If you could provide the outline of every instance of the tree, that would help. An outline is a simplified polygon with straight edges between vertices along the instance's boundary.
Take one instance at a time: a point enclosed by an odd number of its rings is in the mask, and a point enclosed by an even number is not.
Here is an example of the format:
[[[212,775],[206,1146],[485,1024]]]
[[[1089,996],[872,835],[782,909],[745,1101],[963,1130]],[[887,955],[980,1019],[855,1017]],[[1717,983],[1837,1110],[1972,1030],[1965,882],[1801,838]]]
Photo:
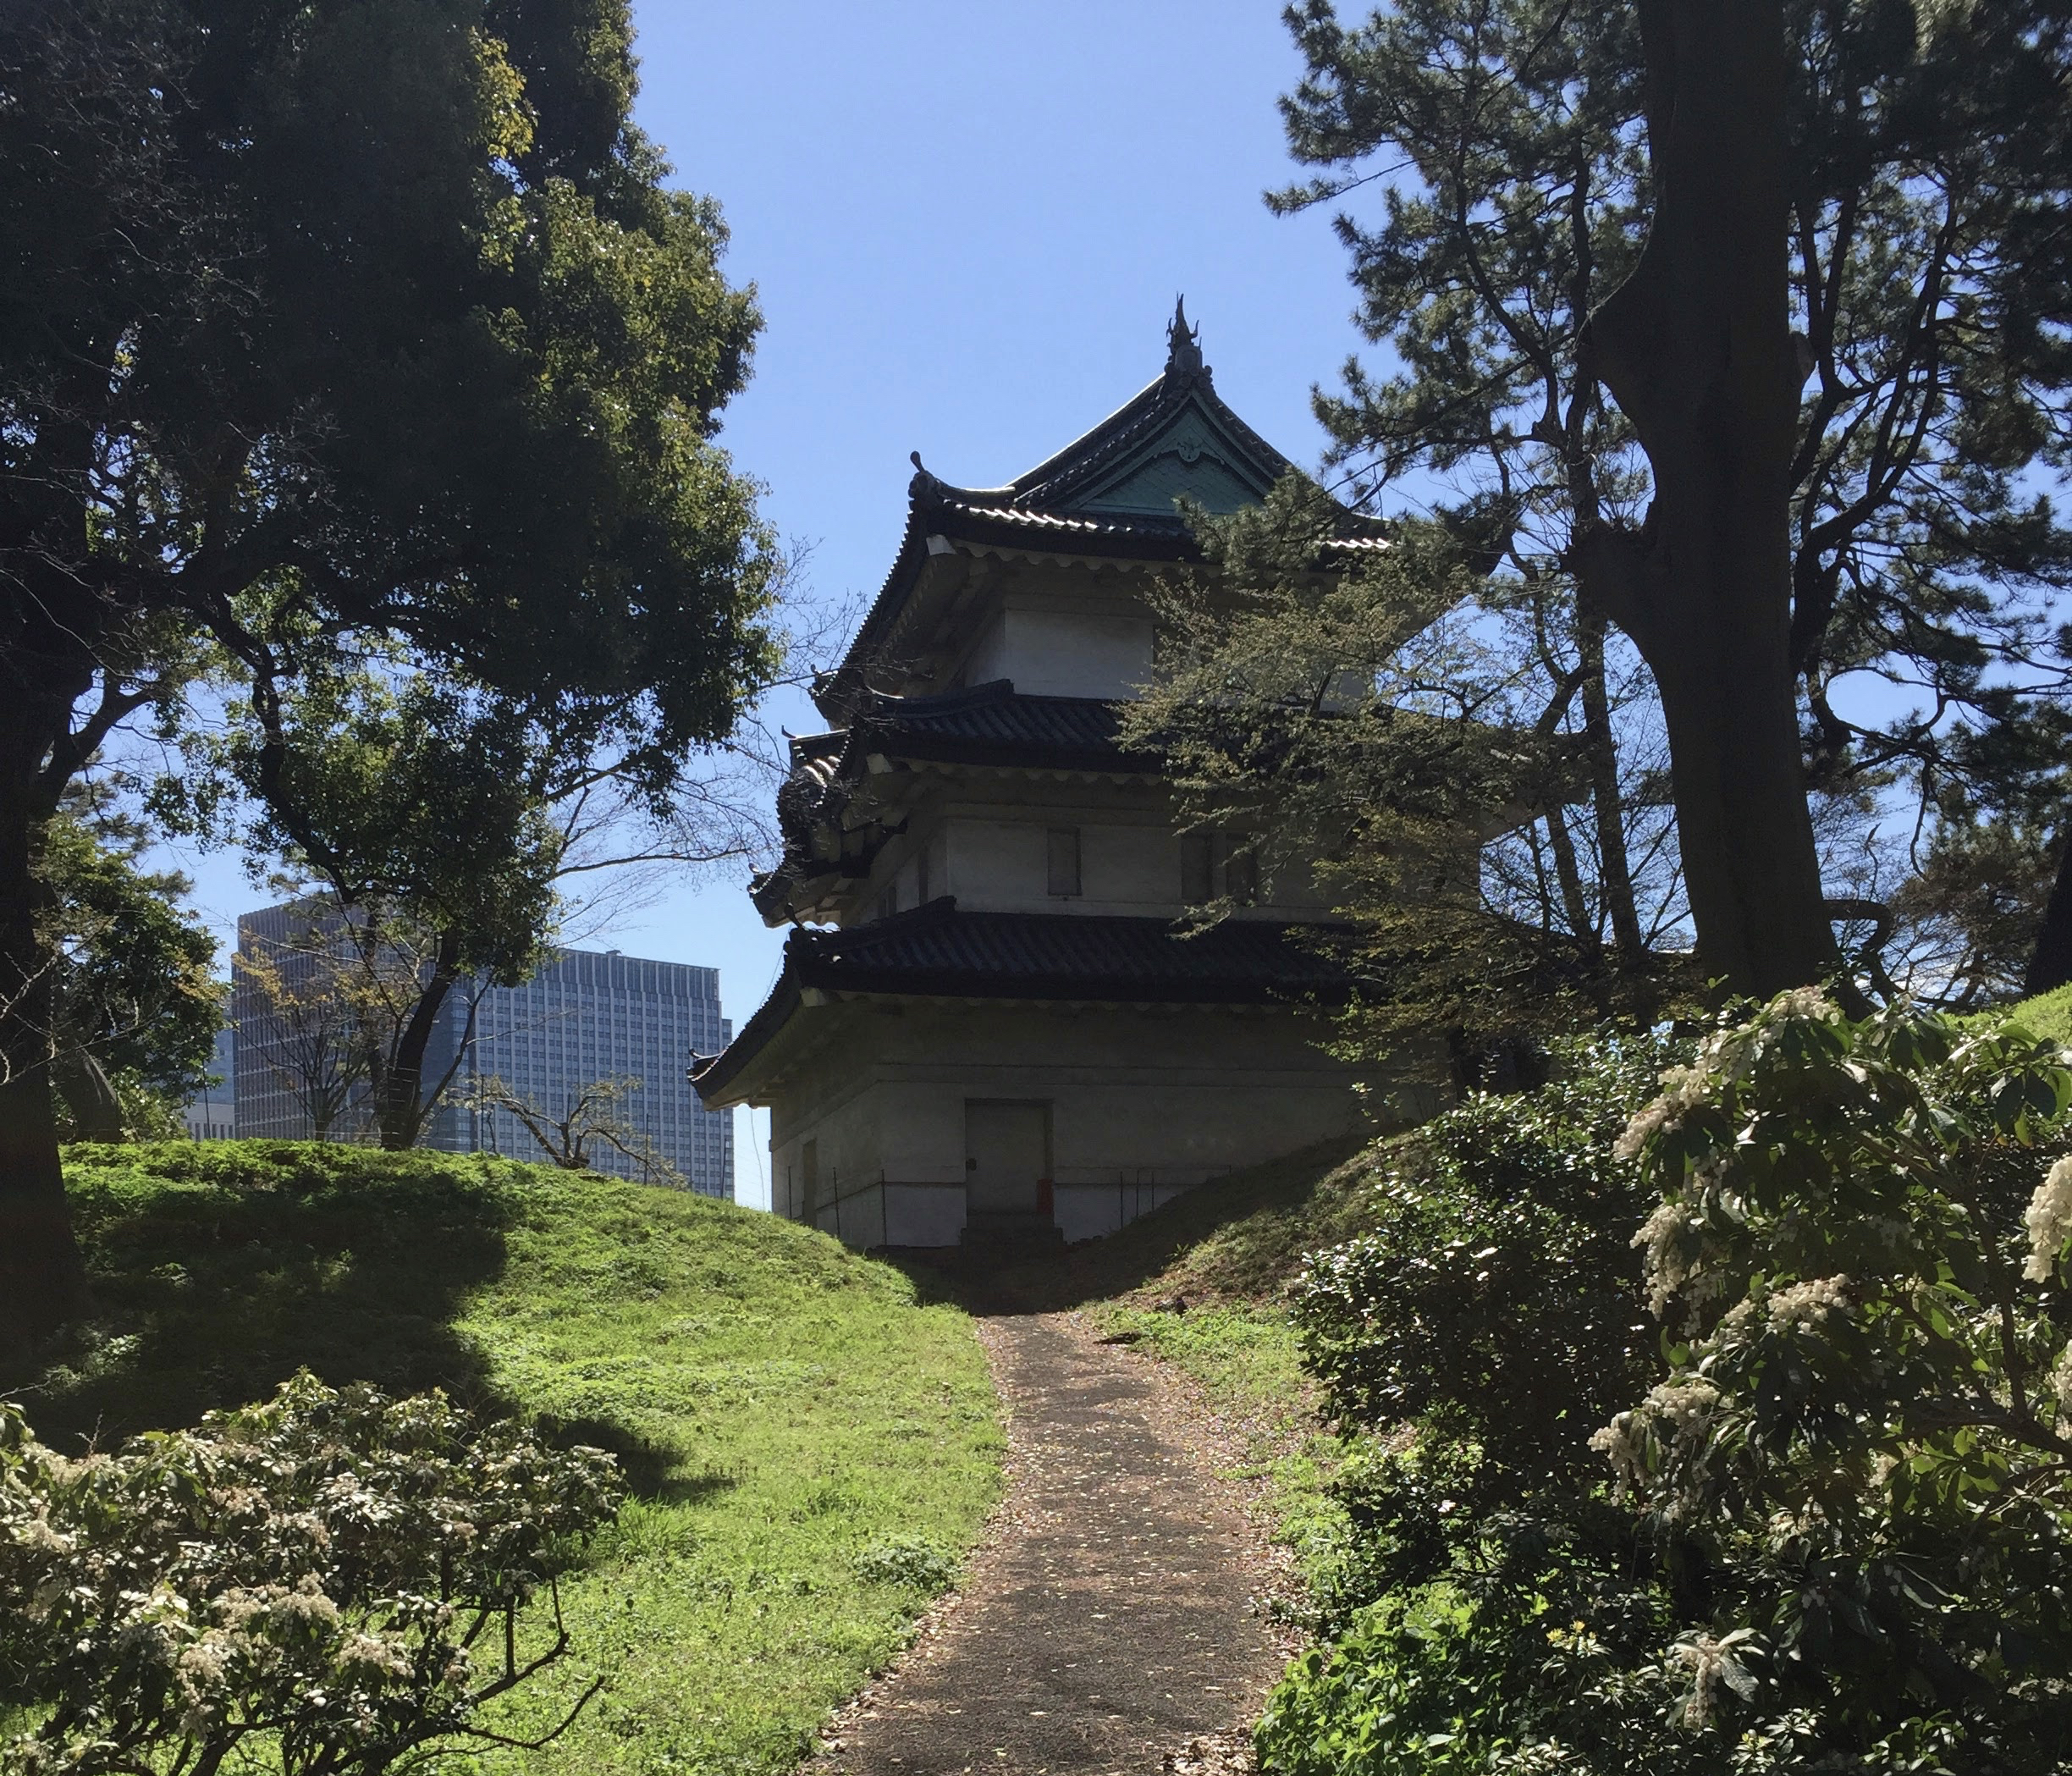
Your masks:
[[[146,836],[136,823],[110,810],[105,797],[80,790],[71,796],[47,828],[41,861],[41,882],[54,927],[47,940],[51,966],[47,1047],[70,1139],[124,1139],[140,1093],[165,1103],[182,1103],[201,1088],[222,1018],[222,990],[212,977],[217,945],[207,931],[177,904],[189,890],[184,877],[139,868]]]
[[[642,1181],[675,1189],[686,1188],[686,1181],[649,1138],[636,1131],[619,1107],[643,1083],[637,1078],[614,1076],[589,1082],[568,1093],[558,1106],[545,1106],[495,1075],[482,1078],[476,1091],[477,1109],[487,1113],[502,1112],[514,1118],[554,1165],[570,1170],[586,1170],[598,1146],[608,1147],[639,1166]]]
[[[1306,877],[1342,915],[1347,929],[1315,939],[1340,946],[1364,990],[1341,1021],[1341,1038],[1364,1051],[1446,1062],[1465,1080],[1505,1045],[1614,1017],[1649,1023],[1667,999],[1703,987],[1661,951],[1683,913],[1676,874],[1626,780],[1611,785],[1623,914],[1586,885],[1606,873],[1586,863],[1563,805],[1592,792],[1593,736],[1565,726],[1578,702],[1575,675],[1552,670],[1534,638],[1549,612],[1535,599],[1495,614],[1474,603],[1480,581],[1461,538],[1442,525],[1400,520],[1386,553],[1338,551],[1333,536],[1343,512],[1312,483],[1292,477],[1259,507],[1222,521],[1194,516],[1207,568],[1168,584],[1155,596],[1160,643],[1154,681],[1122,715],[1124,743],[1161,755],[1189,827],[1242,835],[1263,880]]]
[[[311,901],[301,909],[306,916],[281,944],[246,935],[232,962],[241,1007],[240,1041],[297,1105],[309,1135],[327,1141],[366,1099],[366,1052],[351,993],[353,970],[338,913],[322,901]]]
[[[580,752],[570,761],[555,743],[564,737],[500,699],[466,698],[421,675],[360,672],[310,678],[280,704],[284,758],[271,768],[266,727],[247,720],[216,747],[196,750],[258,804],[259,816],[245,835],[255,855],[282,854],[324,882],[328,985],[352,1027],[368,1117],[383,1146],[411,1147],[466,1051],[463,1042],[439,1079],[426,1077],[427,1047],[451,994],[522,981],[537,964],[555,907],[554,881],[565,846],[548,805],[552,780],[589,764]]]
[[[1222,519],[1192,515],[1207,568],[1170,580],[1154,597],[1161,638],[1154,682],[1123,714],[1126,739],[1165,757],[1185,819],[1197,829],[1241,830],[1266,869],[1306,874],[1355,930],[1353,962],[1368,985],[1344,1021],[1347,1040],[1407,1058],[1445,1031],[1465,1078],[1518,1041],[1614,1016],[1643,1023],[1702,987],[1684,952],[1688,912],[1666,794],[1667,762],[1644,670],[1579,616],[1572,591],[1553,573],[1492,576],[1486,521],[1471,510],[1395,521],[1386,554],[1342,549],[1343,510],[1306,477],[1293,476],[1259,508]]]
[[[1821,973],[1831,953],[1800,799],[1804,786],[1862,795],[1906,772],[1930,817],[1954,789],[1991,808],[2062,764],[2062,751],[1977,745],[1981,736],[2036,719],[2036,698],[2065,683],[2047,608],[2072,554],[2033,473],[2058,466],[2067,363],[2053,324],[2065,285],[2066,21],[2051,4],[1928,8],[1799,3],[1777,10],[1668,3],[1582,10],[1533,0],[1406,0],[1350,29],[1318,0],[1288,14],[1309,72],[1284,105],[1296,157],[1333,171],[1275,200],[1295,209],[1390,182],[1380,225],[1341,215],[1368,337],[1393,348],[1400,366],[1379,380],[1349,364],[1343,396],[1320,402],[1341,460],[1371,494],[1414,472],[1439,478],[1448,512],[1480,529],[1502,576],[1579,593],[1572,657],[1587,665],[1596,623],[1617,620],[1646,657],[1662,699],[1685,869],[1707,969],[1744,987]],[[1860,672],[1927,691],[1926,707],[1884,725],[1848,712],[1839,688]],[[1794,753],[1794,696],[1808,725]]]
[[[14,247],[0,281],[0,995],[12,1008],[0,1022],[0,1290],[16,1337],[47,1331],[80,1303],[83,1273],[66,1227],[41,1037],[46,969],[36,859],[64,789],[112,731],[142,710],[177,729],[196,673],[221,674],[250,704],[257,788],[283,823],[296,823],[294,698],[305,685],[400,650],[428,682],[583,756],[609,744],[625,783],[662,807],[689,756],[719,741],[772,665],[763,610],[775,557],[746,483],[714,442],[718,411],[743,382],[758,320],[750,293],[728,287],[717,264],[726,237],[714,205],[664,189],[667,165],[628,118],[635,78],[623,0],[334,0],[314,9],[283,0],[93,0],[12,8],[0,29],[0,225]]]

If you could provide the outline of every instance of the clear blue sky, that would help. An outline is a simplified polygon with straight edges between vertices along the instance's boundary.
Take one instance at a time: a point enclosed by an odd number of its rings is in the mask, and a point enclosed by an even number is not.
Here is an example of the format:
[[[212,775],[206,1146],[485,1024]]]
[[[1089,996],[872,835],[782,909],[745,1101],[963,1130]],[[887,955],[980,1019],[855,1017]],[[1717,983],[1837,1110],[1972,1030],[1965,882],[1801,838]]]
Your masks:
[[[637,7],[642,74],[639,120],[667,150],[682,185],[718,197],[732,229],[730,274],[757,284],[767,323],[749,389],[727,412],[723,439],[741,467],[767,485],[766,512],[782,534],[812,544],[807,594],[827,600],[875,589],[890,564],[904,520],[910,450],[948,480],[983,485],[1011,478],[1090,426],[1160,372],[1174,295],[1183,290],[1222,395],[1287,455],[1311,465],[1323,447],[1308,397],[1356,345],[1344,256],[1322,214],[1276,220],[1259,195],[1291,177],[1275,102],[1298,71],[1274,0],[1120,0],[840,5],[813,0],[725,8],[653,0]],[[761,1001],[777,974],[783,935],[763,929],[735,877],[682,886],[593,940],[636,954],[719,967],[725,1008],[738,1026]],[[198,877],[200,905],[222,927],[259,899],[228,858],[180,860]],[[737,1194],[766,1204],[764,1128],[737,1125]],[[820,725],[802,698],[771,711],[796,732]]]

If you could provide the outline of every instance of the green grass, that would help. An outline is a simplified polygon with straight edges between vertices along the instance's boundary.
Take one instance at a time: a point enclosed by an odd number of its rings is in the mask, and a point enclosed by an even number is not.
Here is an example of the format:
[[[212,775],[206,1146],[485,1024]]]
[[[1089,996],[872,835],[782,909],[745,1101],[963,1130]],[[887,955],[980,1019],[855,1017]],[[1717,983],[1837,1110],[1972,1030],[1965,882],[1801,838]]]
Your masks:
[[[2003,1021],[2016,1022],[2039,1037],[2072,1044],[2072,985],[2020,1002],[2003,1011],[1985,1015]]]
[[[500,1729],[518,1735],[545,1724],[599,1669],[610,1686],[548,1752],[494,1757],[488,1767],[545,1772],[754,1772],[789,1768],[829,1710],[900,1645],[914,1615],[973,1539],[999,1490],[1003,1440],[982,1354],[962,1312],[921,1299],[907,1277],[788,1222],[692,1196],[507,1162],[278,1143],[73,1149],[67,1171],[101,1319],[63,1362],[29,1382],[25,1403],[41,1436],[59,1444],[190,1422],[209,1407],[258,1398],[297,1367],[403,1391],[438,1386],[479,1409],[520,1414],[620,1455],[634,1494],[564,1600],[581,1654],[514,1706]]]

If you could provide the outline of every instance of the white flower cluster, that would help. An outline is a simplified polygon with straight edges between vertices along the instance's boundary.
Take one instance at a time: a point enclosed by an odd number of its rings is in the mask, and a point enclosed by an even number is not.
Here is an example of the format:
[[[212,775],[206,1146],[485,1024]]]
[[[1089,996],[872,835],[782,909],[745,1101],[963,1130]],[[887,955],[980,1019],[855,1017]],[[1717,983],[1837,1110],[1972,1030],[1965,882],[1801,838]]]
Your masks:
[[[1683,1703],[1680,1714],[1683,1724],[1695,1729],[1702,1728],[1711,1721],[1716,1711],[1717,1691],[1726,1663],[1726,1650],[1719,1640],[1700,1635],[1675,1643],[1670,1650],[1672,1659],[1690,1674],[1692,1688]]]
[[[1634,1410],[1621,1414],[1591,1436],[1590,1448],[1606,1457],[1623,1487],[1638,1487],[1645,1475],[1646,1453],[1650,1441],[1659,1439],[1687,1451],[1696,1448],[1706,1437],[1722,1396],[1714,1385],[1699,1376],[1684,1375],[1657,1385]]]
[[[1804,1280],[1777,1291],[1768,1298],[1767,1309],[1771,1325],[1781,1329],[1816,1330],[1832,1315],[1846,1313],[1849,1306],[1850,1278],[1844,1274],[1830,1277]]]
[[[1656,1208],[1629,1244],[1643,1253],[1643,1272],[1650,1310],[1658,1319],[1666,1313],[1668,1304],[1688,1277],[1691,1267],[1683,1248],[1689,1219],[1682,1203],[1667,1200]]]
[[[1769,1008],[1772,1015],[1780,1018],[1803,1021],[1830,1021],[1836,1016],[1838,1008],[1832,1000],[1822,989],[1814,986],[1805,986],[1788,990],[1778,996]]]
[[[2025,1267],[2025,1277],[2031,1282],[2048,1282],[2068,1238],[2072,1238],[2072,1156],[2055,1162],[2035,1192],[2024,1219],[2032,1250]]]
[[[1629,1161],[1638,1157],[1646,1143],[1658,1133],[1676,1129],[1690,1110],[1704,1101],[1710,1082],[1708,1072],[1699,1067],[1678,1067],[1665,1070],[1661,1078],[1663,1092],[1639,1111],[1614,1144],[1614,1155],[1618,1160]]]
[[[1777,996],[1754,1023],[1713,1033],[1701,1043],[1690,1066],[1669,1068],[1661,1076],[1662,1092],[1637,1113],[1615,1144],[1615,1156],[1628,1161],[1637,1158],[1648,1140],[1658,1133],[1675,1130],[1689,1111],[1721,1088],[1738,1084],[1748,1075],[1760,1051],[1767,1025],[1797,1021],[1831,1022],[1840,1014],[1834,1002],[1819,988],[1795,989]]]
[[[1680,1442],[1697,1442],[1709,1429],[1722,1396],[1716,1386],[1699,1376],[1684,1375],[1661,1383],[1650,1391],[1640,1410],[1666,1423],[1674,1441]]]
[[[1605,1457],[1612,1469],[1622,1491],[1637,1486],[1644,1473],[1645,1445],[1636,1428],[1633,1412],[1618,1414],[1609,1424],[1593,1433],[1588,1444],[1591,1449]]]

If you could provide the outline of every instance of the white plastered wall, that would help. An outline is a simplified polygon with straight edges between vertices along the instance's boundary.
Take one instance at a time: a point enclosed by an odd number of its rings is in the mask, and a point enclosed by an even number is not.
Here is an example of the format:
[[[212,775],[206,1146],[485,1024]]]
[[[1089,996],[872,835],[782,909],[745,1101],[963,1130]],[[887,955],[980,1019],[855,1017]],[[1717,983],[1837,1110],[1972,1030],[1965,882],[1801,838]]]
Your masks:
[[[965,681],[975,685],[1006,678],[1021,695],[1118,699],[1133,697],[1152,676],[1153,625],[1146,616],[1023,607],[1010,600],[983,630],[964,669]]]
[[[1069,1240],[1103,1236],[1202,1180],[1347,1133],[1362,1120],[1353,1076],[1314,1047],[1314,1026],[1295,1014],[1202,1007],[1149,1011],[999,1005],[915,1005],[894,1009],[859,1004],[804,1013],[843,1019],[839,1052],[853,1059],[834,1090],[831,1061],[812,1071],[821,1089],[780,1095],[773,1119],[773,1162],[779,1210],[802,1219],[805,1207],[786,1185],[797,1176],[802,1142],[818,1143],[822,1201],[814,1222],[853,1245],[954,1245],[964,1223],[964,1106],[967,1099],[1013,1099],[1050,1106],[1055,1216]],[[1392,1114],[1417,1117],[1436,1106],[1405,1093]]]

